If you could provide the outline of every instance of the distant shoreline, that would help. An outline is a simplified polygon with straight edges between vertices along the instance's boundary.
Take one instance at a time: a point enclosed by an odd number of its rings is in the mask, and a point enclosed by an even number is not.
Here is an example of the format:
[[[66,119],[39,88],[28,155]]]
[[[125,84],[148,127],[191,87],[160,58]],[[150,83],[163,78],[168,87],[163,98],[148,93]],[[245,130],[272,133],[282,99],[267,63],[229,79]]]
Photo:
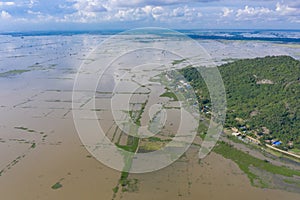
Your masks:
[[[252,41],[260,41],[275,42],[292,43],[296,43],[300,42],[300,30],[248,30],[230,29],[226,30],[210,29],[205,29],[201,30],[175,30],[180,32],[193,39],[210,40],[226,40],[233,41],[231,40]],[[127,30],[123,30],[96,30],[64,31],[27,31],[5,32],[0,32],[0,35],[16,37],[37,36],[62,36],[85,35],[102,35],[107,36],[114,35],[122,33]],[[164,35],[164,32],[157,32],[158,35]]]

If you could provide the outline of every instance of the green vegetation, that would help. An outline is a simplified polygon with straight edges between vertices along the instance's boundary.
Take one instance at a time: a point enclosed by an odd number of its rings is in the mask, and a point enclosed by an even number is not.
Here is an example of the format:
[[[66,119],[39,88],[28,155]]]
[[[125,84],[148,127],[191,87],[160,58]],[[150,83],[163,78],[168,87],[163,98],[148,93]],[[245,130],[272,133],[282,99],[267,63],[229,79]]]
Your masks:
[[[288,177],[292,177],[295,175],[300,176],[300,171],[290,169],[286,167],[281,167],[273,165],[267,161],[261,160],[241,151],[236,149],[230,145],[224,142],[219,142],[216,147],[212,150],[219,154],[228,159],[230,159],[234,161],[239,167],[242,171],[246,173],[250,180],[253,185],[257,181],[259,182],[259,186],[263,187],[267,187],[266,183],[251,171],[250,167],[254,167],[260,170],[265,170],[263,171],[269,172],[273,174],[277,174],[282,175]]]
[[[156,151],[161,149],[168,143],[172,141],[172,139],[164,139],[157,137],[150,137],[148,138],[143,140],[146,141],[139,146],[139,151],[143,152]]]
[[[118,186],[114,187],[113,190],[114,194],[116,194],[118,192],[119,188]]]
[[[188,59],[183,59],[179,60],[174,60],[172,63],[172,65],[176,65],[181,63],[187,60]]]
[[[168,106],[163,106],[163,108],[168,109],[175,109],[180,110],[182,108],[178,107]]]
[[[156,137],[150,137],[149,136],[148,141],[153,142],[162,142],[164,141],[160,138]]]
[[[178,101],[178,99],[176,95],[172,92],[166,92],[161,95],[159,96],[162,97],[167,97],[173,100],[174,101]]]
[[[28,128],[22,127],[15,127],[15,129],[23,130],[25,130],[23,131],[28,130]]]
[[[223,79],[226,91],[227,101],[227,109],[228,107],[225,128],[236,127],[245,132],[260,139],[262,143],[268,140],[280,140],[284,143],[278,147],[286,150],[290,148],[300,149],[300,106],[299,102],[300,96],[300,62],[288,56],[269,56],[264,58],[246,59],[240,60],[220,66],[219,69]],[[180,70],[193,87],[196,93],[201,110],[209,109],[211,105],[209,93],[204,80],[195,68],[191,67]],[[209,70],[210,69],[202,67],[197,70]]]
[[[206,125],[210,123],[209,122],[207,119],[205,122],[200,122],[198,126],[198,134],[200,138],[204,140],[207,133],[208,128],[207,126],[209,125]]]
[[[136,151],[138,147],[139,139],[140,138],[132,136],[128,136],[127,143],[127,145],[124,145],[116,144],[117,147],[121,148],[126,151],[130,152],[134,152],[132,153],[136,152]]]
[[[55,190],[61,188],[62,186],[63,185],[59,182],[58,182],[54,184],[51,188]]]
[[[288,179],[286,179],[282,180],[286,183],[299,186],[300,188],[300,181]]]
[[[129,175],[129,173],[125,171],[124,170],[121,174],[120,183],[123,187],[127,185],[128,181],[127,179]]]
[[[126,182],[126,187],[124,187],[122,188],[122,192],[136,192],[138,189],[138,180],[136,179],[127,179]]]
[[[11,70],[9,71],[5,71],[7,72],[0,73],[0,78],[3,77],[9,77],[18,75],[29,71],[31,70]]]
[[[132,163],[133,158],[133,154],[127,153],[128,154],[124,154],[124,167],[119,180],[118,185],[114,188],[113,189],[114,194],[113,195],[113,200],[116,196],[116,194],[119,190],[119,186],[123,187],[122,188],[122,192],[130,191],[134,191],[137,190],[137,180],[133,180],[128,179],[129,173]],[[127,138],[127,144],[125,145],[121,145],[118,143],[116,143],[116,146],[128,152],[134,153],[138,150],[139,146],[139,138],[131,135],[130,134]],[[149,103],[147,99],[145,102],[141,104],[141,108],[140,111],[129,111],[128,115],[129,114],[133,121],[137,126],[141,126],[141,118],[147,103]],[[136,133],[137,131],[135,125],[130,128],[131,133]]]
[[[32,149],[36,147],[36,143],[33,143],[31,146]]]
[[[26,131],[30,133],[36,133],[36,131],[25,127],[13,127],[16,129]],[[40,134],[44,134],[42,131]]]

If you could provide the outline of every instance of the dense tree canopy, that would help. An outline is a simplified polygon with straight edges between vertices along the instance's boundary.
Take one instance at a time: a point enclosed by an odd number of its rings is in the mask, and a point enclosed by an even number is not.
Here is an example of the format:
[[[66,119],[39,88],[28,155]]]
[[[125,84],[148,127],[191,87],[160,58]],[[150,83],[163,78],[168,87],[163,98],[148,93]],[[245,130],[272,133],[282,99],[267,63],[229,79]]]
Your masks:
[[[219,69],[223,79],[226,91],[227,99],[227,112],[226,127],[241,127],[245,126],[250,133],[262,134],[261,140],[272,139],[280,139],[283,143],[282,147],[287,147],[289,142],[293,142],[294,147],[300,148],[300,69],[300,62],[288,56],[269,56],[264,58],[246,59],[240,60],[219,66]],[[199,98],[199,102],[201,106],[210,106],[210,100],[209,93],[203,79],[194,67],[188,67],[180,71],[191,84],[196,91]],[[201,67],[200,70],[207,70]]]

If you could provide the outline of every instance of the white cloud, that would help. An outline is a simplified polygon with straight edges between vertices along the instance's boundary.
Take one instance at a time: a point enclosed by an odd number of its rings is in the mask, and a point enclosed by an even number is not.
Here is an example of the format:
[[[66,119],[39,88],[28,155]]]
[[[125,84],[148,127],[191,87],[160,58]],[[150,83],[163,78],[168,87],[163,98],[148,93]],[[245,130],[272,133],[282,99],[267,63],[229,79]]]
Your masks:
[[[39,2],[39,0],[30,0],[28,6],[30,8],[31,8]]]
[[[272,12],[273,11],[268,8],[262,7],[258,7],[254,8],[254,7],[245,6],[245,8],[243,9],[238,9],[237,12],[236,16],[238,17],[247,16],[257,16],[267,14]]]
[[[148,5],[142,8],[142,9],[145,13],[150,14],[152,11],[153,7]]]
[[[284,17],[290,22],[295,23],[300,23],[300,8],[299,10],[300,4],[291,4],[294,5],[292,6],[286,5],[285,4],[277,3],[276,6],[276,12],[279,16]]]
[[[74,5],[73,6],[77,11],[84,12],[103,12],[108,10],[103,6],[101,1],[97,0],[76,0]]]
[[[13,2],[0,2],[0,6],[12,6],[16,4]]]
[[[223,13],[222,14],[223,17],[227,17],[228,16],[235,11],[233,11],[233,10],[226,7],[222,9]]]
[[[298,10],[297,12],[297,9],[289,6],[287,5],[280,4],[279,1],[276,5],[276,11],[282,15],[287,15],[296,13],[300,14]]]
[[[247,26],[251,23],[255,28],[257,23],[262,28],[262,24],[271,25],[275,28],[277,22],[280,25],[287,23],[289,27],[294,27],[295,22],[300,24],[300,3],[294,0],[265,0],[261,1],[257,0],[250,1],[218,0],[0,0],[0,10],[1,18],[9,18],[13,21],[23,20],[29,22],[33,21],[41,23],[46,22],[69,22],[88,23],[119,24],[125,27],[127,23],[132,26],[136,25],[167,25],[171,27],[194,27],[193,24],[197,27],[201,26],[211,28],[226,24],[231,25],[231,27]]]
[[[7,19],[11,18],[11,15],[6,11],[2,10],[1,13],[1,18],[3,19]]]
[[[184,8],[178,7],[179,8],[175,8],[172,13],[172,16],[175,17],[183,17],[185,15],[185,11]]]
[[[204,2],[208,2],[219,1],[217,0],[111,0],[109,1],[112,6],[121,7],[142,7],[147,5],[156,6],[162,6],[173,5],[184,4]]]
[[[238,9],[235,13],[236,13],[236,20],[241,21],[247,21],[251,20],[259,22],[266,21],[264,22],[273,21],[285,21],[288,23],[290,22],[295,23],[299,23],[300,21],[300,9],[293,7],[290,5],[280,3],[276,3],[275,8],[273,3],[273,9],[264,7],[256,7],[246,6],[242,9]]]
[[[157,20],[158,19],[162,16],[164,15],[165,11],[163,7],[157,6],[158,7],[154,7],[152,10],[152,14],[153,18]]]
[[[115,14],[113,17],[116,19],[114,20],[125,21],[129,21],[146,20],[147,18],[151,19],[152,13],[153,8],[148,6],[140,8],[123,9],[119,9]]]
[[[31,10],[28,10],[27,13],[33,15],[42,15],[42,13],[38,11],[39,12],[35,12]]]
[[[129,9],[121,8],[118,11],[115,16],[118,18],[126,19],[127,20],[139,20],[144,18],[149,17],[150,19],[155,18],[157,19],[158,17],[162,16],[163,12],[163,8],[158,6],[156,7],[148,5],[147,6],[134,8]]]
[[[151,20],[153,19],[163,21],[167,21],[175,19],[173,18],[181,19],[185,19],[189,20],[203,16],[202,15],[202,14],[199,9],[200,8],[192,8],[187,6],[179,7],[157,6],[150,5],[146,5],[144,6],[135,7],[129,8],[121,7],[113,9],[107,9],[111,12],[106,13],[109,15],[113,14],[112,18],[119,19],[122,21],[135,20],[139,20],[144,19]],[[142,1],[132,1],[129,3],[135,3],[142,2]]]
[[[103,1],[99,0],[69,0],[67,1],[74,4],[71,6],[74,11],[72,13],[66,14],[65,14],[63,18],[57,19],[57,21],[68,22],[79,22],[83,23],[92,22],[98,22],[108,18],[106,17],[101,13],[104,13],[108,11],[106,7],[103,5]],[[62,9],[64,6],[59,5]]]
[[[185,21],[191,21],[196,19],[202,16],[202,13],[201,13],[199,8],[191,8],[187,6],[183,6],[185,7],[178,7],[174,9],[173,10],[170,15],[170,17],[173,17],[180,18]]]

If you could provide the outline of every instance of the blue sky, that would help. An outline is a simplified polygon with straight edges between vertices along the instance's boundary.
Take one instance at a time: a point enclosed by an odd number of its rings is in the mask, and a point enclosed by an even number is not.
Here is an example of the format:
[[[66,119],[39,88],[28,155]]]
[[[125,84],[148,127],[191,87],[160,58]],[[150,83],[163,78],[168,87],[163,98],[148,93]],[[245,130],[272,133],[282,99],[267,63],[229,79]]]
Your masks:
[[[123,29],[150,26],[159,26],[168,28],[185,29],[292,29],[300,29],[300,0],[14,0],[0,0],[0,31],[45,30],[80,30]]]

